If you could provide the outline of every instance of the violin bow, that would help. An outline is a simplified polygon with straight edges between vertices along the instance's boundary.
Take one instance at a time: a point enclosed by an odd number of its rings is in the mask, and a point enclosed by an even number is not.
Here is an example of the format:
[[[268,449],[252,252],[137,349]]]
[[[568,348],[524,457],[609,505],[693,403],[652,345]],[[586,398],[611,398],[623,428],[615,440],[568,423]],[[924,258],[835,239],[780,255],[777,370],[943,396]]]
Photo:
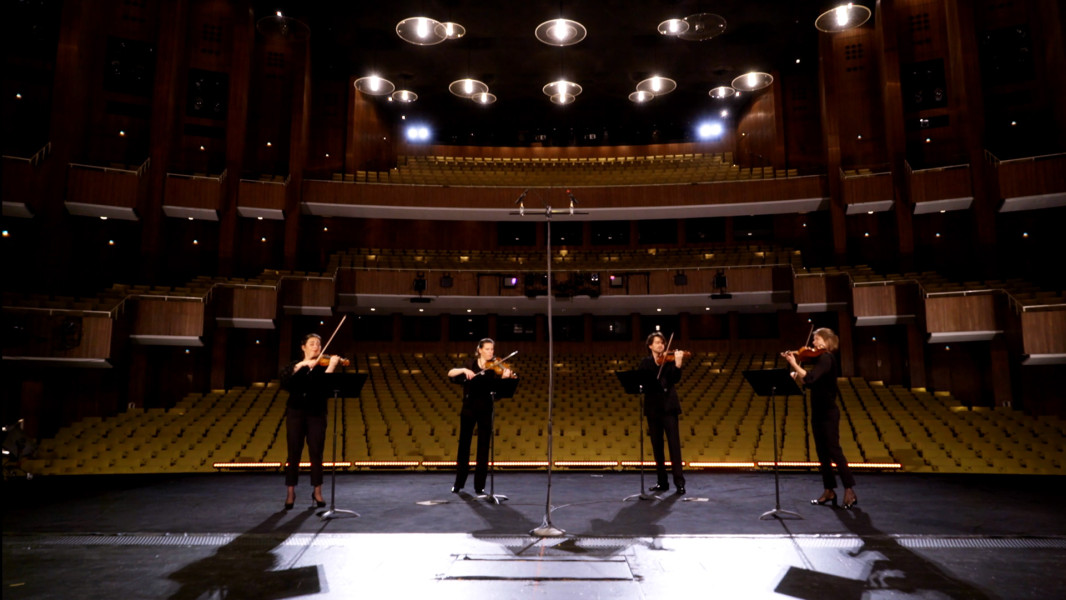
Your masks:
[[[329,339],[323,347],[320,353],[320,357],[325,355],[325,351],[333,340],[336,335],[339,331],[340,327],[342,326],[346,319],[346,315],[344,315],[332,334]]]

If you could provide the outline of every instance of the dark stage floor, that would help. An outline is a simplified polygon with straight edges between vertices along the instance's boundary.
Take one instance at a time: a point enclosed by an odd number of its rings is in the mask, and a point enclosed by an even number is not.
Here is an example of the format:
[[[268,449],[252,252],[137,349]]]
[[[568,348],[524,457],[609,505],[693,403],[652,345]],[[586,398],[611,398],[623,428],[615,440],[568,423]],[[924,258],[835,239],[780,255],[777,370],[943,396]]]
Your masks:
[[[818,475],[792,473],[781,476],[781,507],[803,518],[759,520],[775,503],[773,475],[762,473],[690,473],[686,497],[667,493],[659,501],[621,500],[639,490],[639,474],[557,472],[552,476],[551,523],[566,532],[560,537],[532,537],[528,532],[544,523],[547,504],[547,473],[497,473],[496,492],[510,497],[501,504],[449,492],[450,473],[345,473],[337,476],[336,508],[357,511],[361,516],[323,520],[309,507],[307,477],[302,475],[296,510],[281,511],[285,490],[281,474],[224,474],[154,477],[75,477],[4,481],[3,598],[289,598],[293,597],[492,598],[808,598],[812,599],[907,598],[1066,598],[1066,522],[1062,476],[969,476],[865,474],[858,481],[859,506],[849,511],[807,504],[820,490]]]

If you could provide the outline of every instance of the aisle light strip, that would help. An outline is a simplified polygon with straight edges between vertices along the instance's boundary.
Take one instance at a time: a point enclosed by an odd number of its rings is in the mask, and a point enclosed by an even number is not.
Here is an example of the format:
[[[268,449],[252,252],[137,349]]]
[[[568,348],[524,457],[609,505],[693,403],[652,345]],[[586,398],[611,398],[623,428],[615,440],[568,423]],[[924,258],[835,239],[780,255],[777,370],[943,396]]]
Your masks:
[[[323,466],[328,468],[337,467],[346,468],[357,467],[384,467],[433,468],[456,467],[455,461],[339,461],[335,462],[324,462]],[[655,461],[585,461],[554,461],[553,467],[585,467],[594,468],[635,467],[655,467]],[[682,464],[691,469],[713,469],[770,468],[774,466],[774,461],[757,461],[721,462],[693,461]],[[288,466],[285,462],[215,462],[212,467],[218,469],[232,468],[237,469],[276,469]],[[497,461],[489,464],[503,468],[547,468],[548,461]],[[902,463],[875,463],[848,463],[849,467],[857,469],[902,469]],[[819,462],[809,461],[779,461],[776,466],[788,468],[815,468],[819,466]],[[310,468],[310,462],[300,462],[300,468]],[[671,466],[672,462],[666,461],[665,466]]]

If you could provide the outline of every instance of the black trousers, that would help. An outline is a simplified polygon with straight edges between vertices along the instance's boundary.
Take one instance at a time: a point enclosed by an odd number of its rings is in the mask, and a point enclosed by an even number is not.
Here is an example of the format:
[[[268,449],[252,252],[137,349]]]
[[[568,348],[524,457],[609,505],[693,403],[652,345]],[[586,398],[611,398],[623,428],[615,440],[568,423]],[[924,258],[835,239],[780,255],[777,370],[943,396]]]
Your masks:
[[[836,480],[831,463],[836,463],[840,478],[845,488],[854,487],[855,482],[839,442],[839,426],[840,414],[839,409],[834,405],[831,409],[813,411],[811,421],[816,452],[820,465],[820,471],[825,489],[834,489],[836,485]]]
[[[656,463],[657,475],[657,484],[662,487],[668,487],[668,482],[663,443],[664,433],[665,435],[672,465],[672,471],[675,487],[681,488],[686,484],[683,472],[680,440],[678,414],[668,414],[659,416],[648,416],[647,419],[651,443]]]
[[[461,413],[460,431],[456,464],[455,488],[464,488],[469,472],[469,458],[474,426],[478,427],[478,436],[474,485],[474,490],[484,490],[487,478],[490,443],[492,439],[492,410],[485,410],[470,414],[466,412]]]
[[[287,486],[295,486],[298,480],[299,466],[305,440],[308,448],[309,459],[311,466],[310,477],[312,486],[320,486],[323,482],[323,460],[326,426],[326,416],[322,414],[310,414],[305,410],[289,407],[286,414],[288,457],[288,465],[285,471],[285,481]]]

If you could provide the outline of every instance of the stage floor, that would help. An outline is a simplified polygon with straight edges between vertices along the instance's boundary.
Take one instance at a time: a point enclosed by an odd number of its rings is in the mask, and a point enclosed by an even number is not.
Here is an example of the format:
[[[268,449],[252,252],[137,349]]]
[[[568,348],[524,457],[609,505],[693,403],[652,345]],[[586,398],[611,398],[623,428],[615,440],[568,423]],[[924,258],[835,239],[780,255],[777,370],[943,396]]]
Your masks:
[[[661,500],[622,500],[639,491],[640,477],[634,473],[555,472],[552,476],[550,523],[565,532],[559,537],[531,536],[528,532],[545,524],[548,474],[503,472],[495,476],[495,491],[510,498],[500,504],[449,492],[451,473],[342,473],[337,476],[336,507],[360,513],[324,521],[309,507],[307,476],[302,473],[295,510],[281,511],[285,491],[280,473],[142,477],[61,477],[6,481],[3,524],[3,598],[354,598],[390,596],[396,598],[676,598],[681,597],[853,599],[866,598],[1066,598],[1066,522],[1062,476],[955,476],[890,473],[858,475],[859,505],[850,511],[808,504],[821,491],[817,474],[781,474],[781,507],[803,518],[759,519],[775,506],[774,476],[764,473],[688,473],[688,495],[663,494]]]

